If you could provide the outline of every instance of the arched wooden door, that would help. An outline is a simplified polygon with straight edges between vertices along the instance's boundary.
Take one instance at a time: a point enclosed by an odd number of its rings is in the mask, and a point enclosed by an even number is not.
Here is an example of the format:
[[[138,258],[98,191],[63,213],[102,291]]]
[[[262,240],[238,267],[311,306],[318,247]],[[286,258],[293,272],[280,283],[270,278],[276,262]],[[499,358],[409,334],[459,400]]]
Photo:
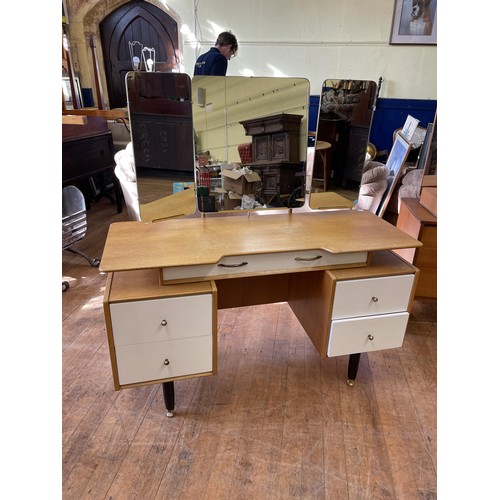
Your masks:
[[[139,41],[144,47],[155,48],[155,71],[170,71],[178,66],[178,50],[179,46],[178,27],[176,21],[163,11],[151,4],[141,0],[133,0],[118,8],[106,17],[100,24],[101,39],[110,108],[127,107],[125,76],[127,72],[133,69],[130,55],[129,42]]]

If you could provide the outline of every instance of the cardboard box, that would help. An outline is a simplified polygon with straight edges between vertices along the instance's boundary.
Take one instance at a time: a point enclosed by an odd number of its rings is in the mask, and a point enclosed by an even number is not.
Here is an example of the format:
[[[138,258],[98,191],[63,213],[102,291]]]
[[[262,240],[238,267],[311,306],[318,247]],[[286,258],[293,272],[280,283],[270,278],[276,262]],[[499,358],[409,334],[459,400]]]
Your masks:
[[[221,171],[222,183],[222,187],[227,190],[240,195],[247,194],[252,194],[256,191],[260,177],[256,172],[246,173],[244,169],[236,170],[225,169]]]
[[[437,187],[423,187],[421,192],[420,199],[420,204],[435,216],[437,217]]]
[[[224,195],[224,210],[233,210],[241,206],[243,196],[233,192],[229,192]],[[255,199],[253,194],[248,195],[247,193],[247,196],[253,199]]]

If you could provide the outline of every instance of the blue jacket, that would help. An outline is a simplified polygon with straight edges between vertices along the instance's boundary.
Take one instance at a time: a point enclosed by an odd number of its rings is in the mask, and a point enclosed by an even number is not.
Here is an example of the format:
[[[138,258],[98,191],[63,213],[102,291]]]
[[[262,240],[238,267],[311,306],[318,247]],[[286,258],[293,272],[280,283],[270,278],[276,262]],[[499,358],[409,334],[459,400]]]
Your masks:
[[[218,49],[213,46],[209,51],[199,56],[195,64],[194,72],[194,76],[199,75],[225,76],[227,70],[228,62],[224,55],[222,55]]]

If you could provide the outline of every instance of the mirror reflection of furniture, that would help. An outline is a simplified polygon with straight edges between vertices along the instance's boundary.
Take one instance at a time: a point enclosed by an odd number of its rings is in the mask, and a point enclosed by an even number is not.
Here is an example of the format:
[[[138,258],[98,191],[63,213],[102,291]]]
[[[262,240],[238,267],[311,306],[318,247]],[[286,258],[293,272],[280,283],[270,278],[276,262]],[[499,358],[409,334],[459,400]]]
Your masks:
[[[290,183],[301,182],[298,191],[303,193],[306,189],[304,172],[307,155],[307,125],[309,98],[309,81],[300,78],[235,77],[195,76],[192,80],[193,112],[198,165],[208,166],[220,172],[242,164],[257,172],[262,184],[251,188],[251,193],[258,200],[273,208],[281,207],[290,208],[287,203],[295,200],[289,191]],[[243,146],[249,143],[250,136],[252,141],[252,160],[249,164],[243,161],[240,155]],[[218,174],[211,177],[211,192],[225,181]],[[237,197],[242,193],[234,193]],[[229,196],[222,192],[223,197]]]
[[[260,117],[240,122],[245,130],[245,134],[252,137],[252,162],[242,162],[242,165],[250,169],[259,176],[261,184],[259,193],[260,203],[270,206],[285,206],[289,208],[293,208],[297,199],[304,196],[305,163],[301,162],[299,150],[302,115],[282,113],[275,115]]]
[[[143,206],[157,201],[153,211],[155,219],[164,218],[159,211],[165,203],[163,199],[188,184],[197,189],[196,167],[207,167],[214,190],[221,185],[220,172],[222,167],[227,168],[242,163],[238,150],[239,145],[250,142],[241,121],[279,114],[290,114],[302,116],[295,146],[299,163],[306,165],[307,151],[307,124],[309,96],[309,81],[299,78],[201,77],[195,77],[192,82],[187,75],[175,73],[151,73],[142,72],[131,74],[135,80],[154,79],[155,83],[148,86],[157,93],[153,99],[129,98],[129,112],[133,146],[137,164],[137,187],[142,219]],[[158,151],[162,140],[171,148],[181,148],[185,157],[173,154],[163,156]],[[187,125],[177,141],[176,131],[165,127],[168,121]],[[201,215],[193,199],[193,204],[187,215]],[[128,85],[128,92],[139,92],[140,84]],[[175,94],[179,78],[182,82],[182,93]],[[191,137],[191,146],[181,147],[179,141],[187,142]],[[307,191],[306,176],[302,176],[303,187],[302,192]],[[145,164],[145,153],[149,153],[149,165]],[[188,126],[190,113],[193,120],[190,131]],[[196,149],[196,162],[192,143],[193,136]],[[188,94],[185,90],[187,81],[191,83]],[[169,103],[157,105],[160,101],[168,99]],[[223,199],[224,193],[213,193]],[[191,107],[189,113],[186,107],[188,101]],[[169,96],[165,89],[173,89]],[[146,106],[154,101],[156,105]],[[146,121],[149,128],[144,126]]]
[[[180,181],[193,181],[194,153],[191,95],[191,82],[188,75],[175,73],[129,72],[126,79],[130,125],[137,182],[137,190],[140,205],[160,199],[173,193],[173,183]],[[193,213],[194,205],[188,213]]]
[[[363,170],[358,197],[358,201],[355,208],[358,210],[368,210],[376,215],[388,186],[389,171],[386,165],[380,162],[368,160]]]
[[[192,213],[193,209],[195,196],[192,188],[183,190],[168,196],[140,205],[138,196],[137,179],[132,145],[131,141],[125,149],[118,151],[115,155],[115,175],[119,179],[127,208],[129,220],[133,220],[147,222],[154,222],[170,218],[188,215]]]
[[[322,170],[322,174],[320,178],[323,184],[323,190],[326,191],[328,190],[329,181],[331,176],[331,166],[330,162],[329,151],[332,147],[330,143],[325,141],[317,141],[315,144],[315,154],[320,159]],[[316,165],[316,157],[315,158],[315,167]],[[315,180],[314,176],[312,180]]]
[[[377,86],[375,81],[327,79],[323,84],[320,102],[316,140],[328,142],[332,145],[330,166],[331,176],[327,181],[327,188],[332,184],[336,187],[340,186],[345,187],[349,181],[360,182],[362,176],[377,91]],[[320,167],[319,162],[315,162],[314,177],[320,177],[317,172]]]
[[[139,161],[137,165],[137,188],[142,220],[159,220],[176,215],[201,216],[196,201],[198,182],[195,172],[200,172],[200,167],[206,167],[214,190],[222,185],[219,173],[223,167],[227,169],[245,163],[240,156],[241,146],[251,144],[242,122],[265,117],[284,115],[297,115],[302,117],[297,133],[298,143],[294,147],[300,164],[305,166],[305,176],[297,176],[302,183],[295,196],[286,194],[295,205],[306,203],[305,208],[309,208],[309,198],[312,179],[312,163],[309,155],[314,155],[314,149],[307,147],[307,123],[309,100],[309,81],[300,78],[194,77],[188,93],[186,88],[189,76],[176,73],[141,73],[132,73],[134,79],[154,79],[157,83],[149,85],[149,93],[153,88],[157,93],[154,99],[137,98],[129,99],[129,112],[134,154],[139,147]],[[159,145],[168,138],[167,146],[174,149],[178,131],[164,127],[169,122],[179,122],[185,127],[182,140],[187,141],[194,136],[194,146],[192,156],[186,155],[179,159],[179,155],[172,154],[167,158],[162,156]],[[172,210],[166,199],[174,195],[178,201],[182,197],[182,203],[175,202]],[[290,209],[285,196],[284,208],[267,207],[266,211]],[[177,95],[176,86],[177,78],[181,79],[182,92]],[[141,87],[135,84],[129,85],[128,91],[138,91]],[[193,118],[194,130],[189,131],[189,112]],[[181,196],[179,192],[189,186],[193,189]],[[225,193],[215,192],[214,196],[224,199]],[[346,199],[342,204],[347,208],[353,205]],[[157,105],[168,96],[170,103]],[[158,83],[165,80],[175,80],[165,85]],[[192,111],[186,110],[189,97]],[[340,205],[337,199],[331,208],[335,208]],[[169,207],[168,213],[161,212],[165,206]],[[143,216],[143,209],[148,210],[148,217]],[[328,203],[321,209],[328,209],[332,204]],[[148,165],[143,161],[145,157],[150,160]],[[151,106],[151,101],[155,101],[156,106]]]

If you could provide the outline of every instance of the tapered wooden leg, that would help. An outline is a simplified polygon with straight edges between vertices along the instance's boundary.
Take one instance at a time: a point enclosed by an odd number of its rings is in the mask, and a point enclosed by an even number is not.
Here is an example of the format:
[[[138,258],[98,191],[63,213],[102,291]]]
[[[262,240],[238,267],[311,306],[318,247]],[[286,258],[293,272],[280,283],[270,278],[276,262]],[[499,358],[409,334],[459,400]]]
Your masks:
[[[357,354],[352,354],[349,356],[348,369],[347,380],[347,384],[352,387],[354,385],[354,381],[357,375],[361,353],[355,353]]]
[[[174,415],[175,401],[174,382],[172,381],[162,383],[163,394],[167,417],[173,417]]]

